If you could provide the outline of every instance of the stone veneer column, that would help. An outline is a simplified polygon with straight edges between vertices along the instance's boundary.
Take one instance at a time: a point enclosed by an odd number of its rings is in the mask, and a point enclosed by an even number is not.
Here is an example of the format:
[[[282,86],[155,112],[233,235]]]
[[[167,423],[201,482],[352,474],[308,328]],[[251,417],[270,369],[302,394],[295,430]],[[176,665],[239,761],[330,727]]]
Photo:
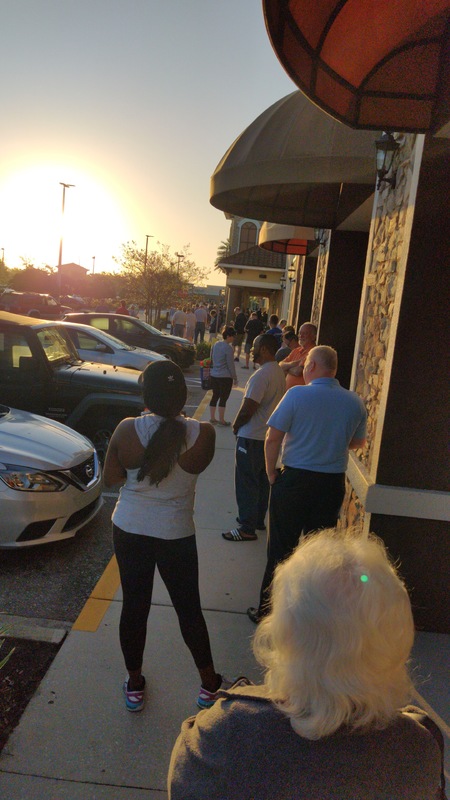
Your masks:
[[[450,559],[449,508],[446,412],[448,361],[448,267],[450,259],[448,168],[450,149],[448,141],[407,134],[396,156],[397,185],[394,190],[384,183],[377,197],[368,252],[351,386],[364,398],[368,411],[368,444],[364,452],[350,455],[347,496],[341,514],[341,524],[358,523],[383,538],[393,558],[400,562],[400,570],[410,591],[416,625],[427,630],[449,632],[448,578]]]

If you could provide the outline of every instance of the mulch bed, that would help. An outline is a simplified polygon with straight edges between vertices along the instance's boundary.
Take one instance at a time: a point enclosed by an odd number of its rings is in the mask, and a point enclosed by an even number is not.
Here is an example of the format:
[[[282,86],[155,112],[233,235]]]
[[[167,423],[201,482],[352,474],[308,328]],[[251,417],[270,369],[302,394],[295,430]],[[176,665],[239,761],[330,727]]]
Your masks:
[[[9,736],[18,723],[22,714],[46,673],[61,645],[52,643],[11,638],[6,638],[0,652],[2,659],[15,646],[15,650],[6,664],[0,671],[0,752],[5,745]]]

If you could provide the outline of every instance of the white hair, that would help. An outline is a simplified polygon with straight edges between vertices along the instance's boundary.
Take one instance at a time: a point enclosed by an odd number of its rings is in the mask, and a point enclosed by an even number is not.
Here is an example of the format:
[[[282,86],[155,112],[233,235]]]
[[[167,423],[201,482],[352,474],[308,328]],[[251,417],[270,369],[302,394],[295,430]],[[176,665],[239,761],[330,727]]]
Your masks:
[[[385,727],[394,717],[399,707],[408,702],[412,688],[407,669],[407,664],[414,638],[414,626],[408,594],[394,567],[389,561],[382,541],[373,535],[365,536],[355,529],[341,530],[328,529],[305,537],[290,557],[277,567],[272,585],[271,612],[259,624],[253,643],[256,658],[266,669],[265,682],[272,701],[290,718],[293,729],[304,738],[316,739],[329,735],[344,725],[350,728]]]

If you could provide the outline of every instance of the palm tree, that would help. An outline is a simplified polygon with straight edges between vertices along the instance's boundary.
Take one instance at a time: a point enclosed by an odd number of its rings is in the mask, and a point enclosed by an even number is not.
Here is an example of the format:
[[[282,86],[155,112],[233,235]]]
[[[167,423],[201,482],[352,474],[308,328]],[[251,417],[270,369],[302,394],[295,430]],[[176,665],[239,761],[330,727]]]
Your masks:
[[[229,238],[225,241],[221,241],[217,251],[217,256],[215,262],[215,267],[217,268],[221,261],[225,258],[231,255],[231,238]]]

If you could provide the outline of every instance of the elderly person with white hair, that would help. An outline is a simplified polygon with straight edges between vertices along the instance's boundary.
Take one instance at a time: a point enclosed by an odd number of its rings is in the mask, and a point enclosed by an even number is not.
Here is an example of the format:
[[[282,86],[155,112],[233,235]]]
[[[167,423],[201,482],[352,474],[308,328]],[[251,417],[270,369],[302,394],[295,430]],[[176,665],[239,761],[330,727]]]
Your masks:
[[[213,708],[185,721],[172,754],[168,782],[170,800],[436,800],[441,797],[441,733],[435,724],[419,709],[407,705],[412,690],[407,665],[415,634],[409,598],[405,587],[387,557],[383,543],[373,535],[366,537],[354,530],[338,531],[327,529],[303,539],[291,557],[277,567],[273,584],[271,613],[258,625],[253,644],[255,655],[266,670],[264,685],[242,687],[222,692]]]

